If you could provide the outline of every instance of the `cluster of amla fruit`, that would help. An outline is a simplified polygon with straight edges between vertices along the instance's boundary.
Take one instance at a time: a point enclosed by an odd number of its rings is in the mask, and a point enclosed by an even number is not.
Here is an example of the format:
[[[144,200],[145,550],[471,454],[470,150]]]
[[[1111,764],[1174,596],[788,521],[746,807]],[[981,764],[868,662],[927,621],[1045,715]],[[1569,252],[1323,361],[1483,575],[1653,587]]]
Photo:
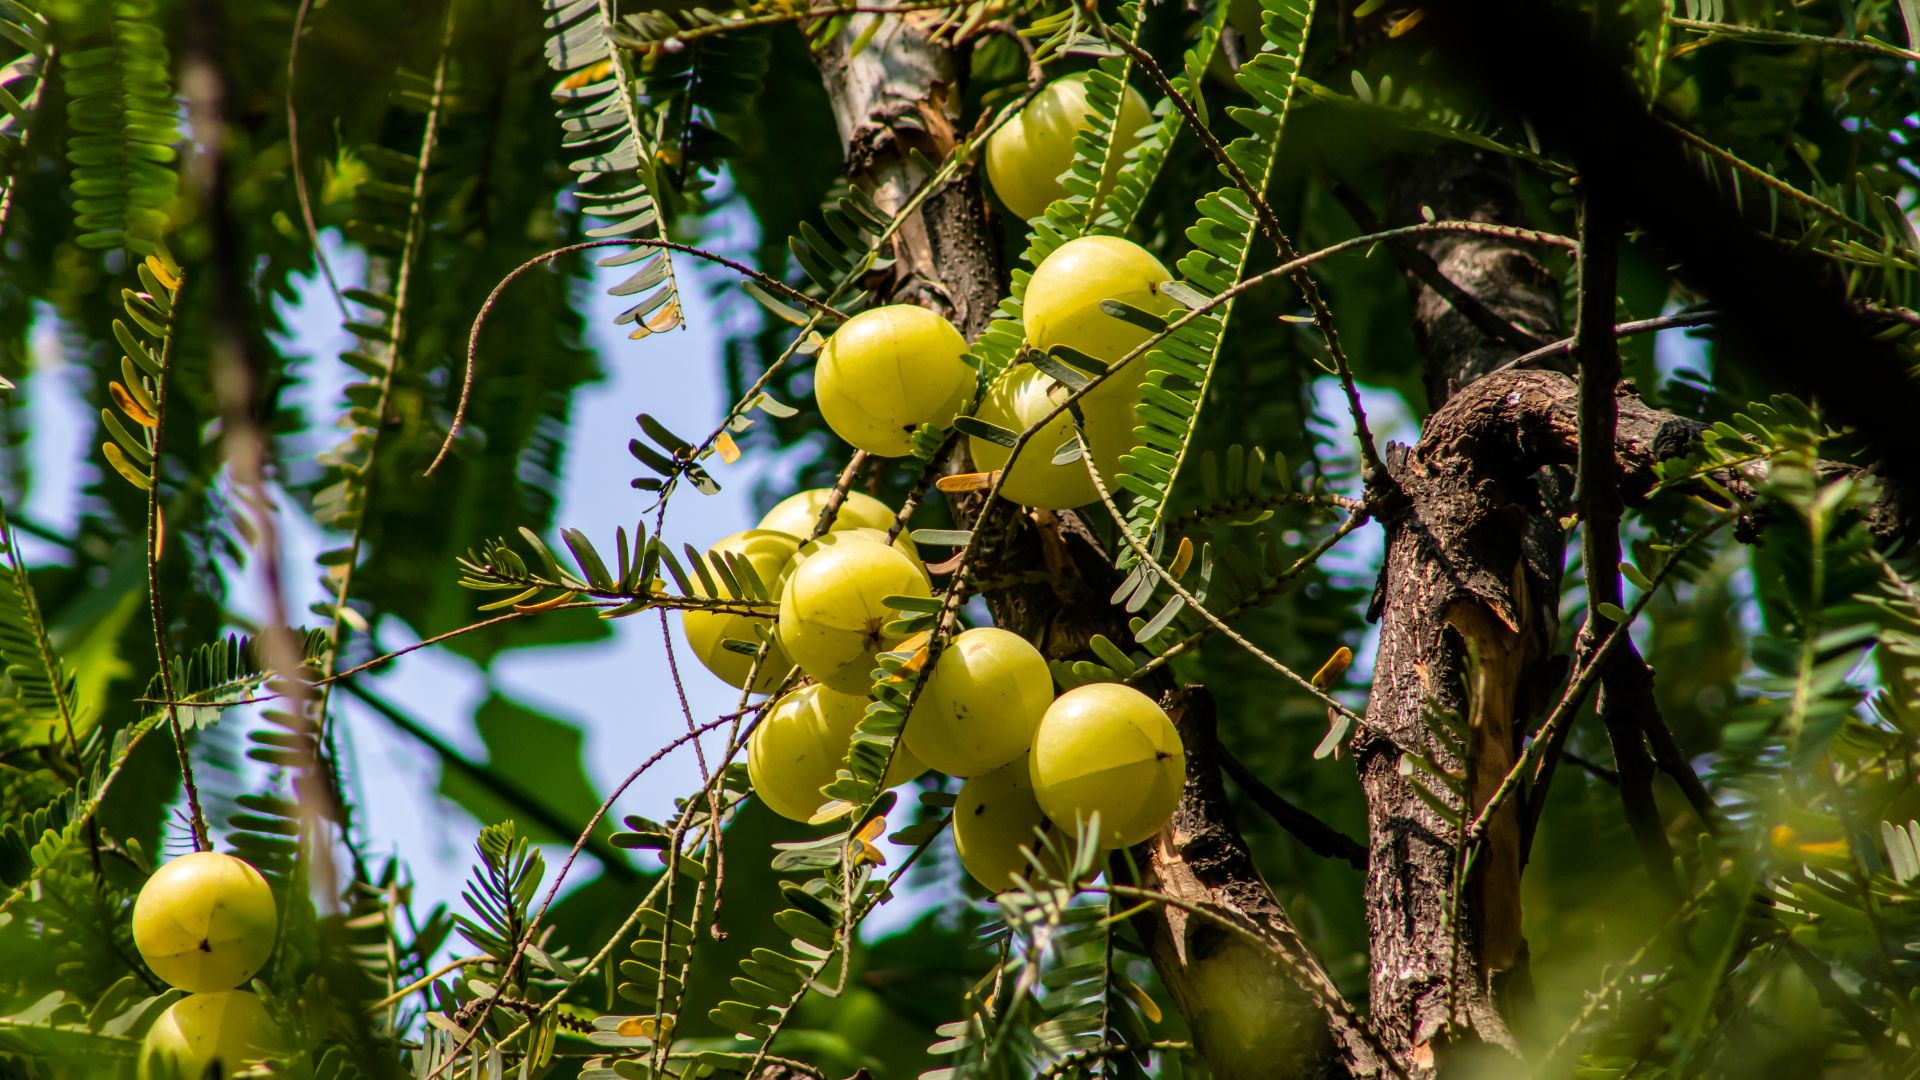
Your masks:
[[[1047,661],[1030,642],[1006,630],[981,626],[955,635],[929,670],[884,778],[889,787],[934,770],[965,779],[953,812],[954,843],[963,867],[983,886],[996,892],[1032,875],[1036,858],[1057,875],[1062,869],[1044,838],[1059,824],[1099,823],[1094,842],[1106,849],[1139,843],[1159,832],[1177,805],[1185,773],[1184,751],[1170,718],[1153,700],[1128,685],[1108,683],[1081,686],[1056,697]],[[800,666],[816,680],[786,694],[768,708],[748,741],[748,765],[754,792],[770,809],[793,820],[809,822],[833,815],[821,790],[836,778],[868,701],[865,685],[852,690],[825,682],[801,659]],[[783,595],[783,619],[791,613]]]
[[[896,785],[933,769],[966,779],[955,812],[955,839],[963,864],[985,887],[1003,889],[1024,869],[1038,831],[1098,819],[1098,842],[1109,848],[1138,843],[1157,832],[1175,808],[1184,776],[1184,754],[1171,721],[1149,697],[1119,683],[1083,686],[1056,697],[1045,658],[1027,641],[1002,629],[976,628],[955,636],[931,669],[884,780]],[[886,598],[932,596],[927,571],[886,506],[866,495],[848,494],[827,534],[807,542],[831,493],[816,489],[775,506],[758,527],[720,540],[709,554],[741,558],[779,591],[778,615],[769,633],[753,614],[689,611],[684,624],[689,643],[708,668],[735,686],[766,694],[780,687],[795,664],[811,681],[769,706],[750,739],[748,763],[756,793],[775,812],[805,822],[824,815],[821,788],[834,780],[865,708],[878,654],[901,644],[885,630],[897,617]],[[1004,470],[1000,494],[1026,506],[1060,510],[1092,503],[1099,496],[1084,462],[1052,460],[1073,431],[1066,389],[1034,364],[1016,364],[980,394],[966,339],[946,318],[916,305],[889,305],[862,312],[843,323],[821,347],[815,374],[815,399],[826,424],[847,443],[878,457],[910,455],[916,429],[949,427],[963,412],[1015,434],[1036,428],[1017,460],[999,443],[971,435],[970,452],[979,470]],[[1061,244],[1034,269],[1023,298],[1027,344],[1042,353],[1065,346],[1075,361],[1110,367],[1146,342],[1150,332],[1101,308],[1108,299],[1163,316],[1179,306],[1160,289],[1172,276],[1152,254],[1125,239],[1090,235]],[[1061,193],[1058,177],[1071,164],[1073,136],[1090,122],[1085,76],[1068,76],[1047,86],[988,143],[988,172],[997,192],[1017,212],[1031,217]],[[1119,475],[1121,458],[1136,447],[1137,410],[1153,365],[1146,359],[1084,393],[1077,402],[1090,458],[1105,478]],[[1128,88],[1115,138],[1122,155],[1149,115],[1139,95]],[[755,651],[763,652],[750,687]]]
[[[1072,825],[1098,817],[1102,847],[1136,844],[1158,832],[1177,804],[1186,766],[1180,741],[1165,711],[1139,691],[1117,683],[1083,686],[1056,697],[1046,658],[1024,638],[997,628],[973,628],[954,636],[931,666],[884,781],[891,787],[934,770],[965,779],[955,810],[954,839],[964,867],[985,887],[999,891],[1030,872],[1027,853],[1045,854],[1038,838],[1058,823]],[[821,789],[835,780],[864,712],[878,655],[902,643],[885,629],[897,616],[884,601],[891,596],[930,597],[930,580],[910,541],[886,539],[896,514],[872,496],[848,492],[827,534],[805,543],[832,492],[820,488],[796,494],[773,508],[754,529],[725,538],[713,550],[746,558],[759,578],[778,586],[780,611],[770,631],[762,633],[766,620],[742,613],[687,611],[685,633],[701,663],[730,684],[745,689],[754,658],[728,641],[764,646],[755,693],[780,687],[795,664],[811,680],[768,706],[748,742],[748,767],[756,797],[781,816],[808,823],[832,815]]]
[[[256,995],[242,988],[263,968],[276,942],[277,910],[270,886],[256,869],[239,858],[212,852],[193,852],[166,863],[147,880],[135,902],[131,924],[136,947],[155,976],[188,993],[159,1015],[144,1038],[138,1071],[142,1078],[196,1080],[217,1063],[224,1076],[277,1050],[274,1025]]]
[[[947,427],[973,403],[977,377],[962,336],[943,316],[914,305],[891,305],[864,311],[845,322],[820,348],[814,391],[823,419],[835,433],[855,447],[882,458],[909,454],[914,430],[923,425]],[[1028,346],[1043,353],[1062,346],[1108,369],[1149,339],[1149,330],[1103,311],[1102,302],[1111,300],[1164,317],[1180,308],[1159,289],[1173,277],[1152,253],[1124,238],[1089,235],[1062,243],[1035,268],[1025,290],[1022,310]],[[1083,461],[1054,462],[1054,454],[1074,432],[1067,389],[1035,364],[1016,363],[986,389],[972,415],[1016,435],[1039,425],[1009,468],[1012,449],[990,439],[969,436],[974,465],[984,471],[1007,469],[1000,491],[1008,500],[1037,508],[1066,509],[1094,502],[1099,495]],[[1110,489],[1121,470],[1121,457],[1136,448],[1142,386],[1157,369],[1151,352],[1082,394],[1076,402],[1084,422],[1082,433],[1094,463]],[[1061,361],[1088,379],[1103,374]]]
[[[1098,818],[1103,847],[1136,844],[1160,830],[1178,801],[1185,759],[1171,721],[1149,697],[1118,683],[1080,687],[1056,698],[1046,660],[1032,644],[1005,630],[979,627],[956,635],[933,665],[885,781],[900,784],[931,768],[966,780],[955,811],[955,841],[964,865],[985,887],[1001,890],[1027,869],[1037,832]],[[885,628],[898,617],[888,597],[931,597],[931,581],[910,540],[895,538],[895,512],[869,496],[848,492],[827,534],[807,542],[831,493],[818,489],[793,496],[771,510],[756,528],[721,539],[709,555],[740,557],[779,592],[778,616],[764,634],[765,619],[742,613],[689,611],[683,626],[701,662],[734,686],[747,688],[755,644],[765,649],[751,691],[772,692],[796,664],[811,681],[769,706],[749,742],[748,763],[756,793],[772,810],[797,821],[816,820],[865,710],[878,654],[901,644]],[[824,419],[842,438],[876,455],[904,455],[916,425],[947,424],[972,401],[974,383],[963,337],[943,318],[922,308],[900,305],[868,311],[846,322],[822,348],[815,390]],[[1062,344],[1110,364],[1141,344],[1147,332],[1100,309],[1103,298],[1163,312],[1169,303],[1155,288],[1171,277],[1153,256],[1125,240],[1090,236],[1064,244],[1037,268],[1026,291],[1029,340],[1039,349]],[[1069,434],[1070,415],[1064,412],[1045,427],[1006,474],[1001,494],[1026,505],[1064,509],[1098,497],[1082,463],[1052,464],[1052,448]],[[1109,476],[1132,445],[1140,379],[1129,374],[1098,386],[1079,402],[1095,462]],[[1064,389],[1033,365],[1019,365],[988,390],[976,415],[1008,430],[1025,430],[1055,408]],[[982,469],[1007,468],[1007,448],[975,438],[970,449]]]

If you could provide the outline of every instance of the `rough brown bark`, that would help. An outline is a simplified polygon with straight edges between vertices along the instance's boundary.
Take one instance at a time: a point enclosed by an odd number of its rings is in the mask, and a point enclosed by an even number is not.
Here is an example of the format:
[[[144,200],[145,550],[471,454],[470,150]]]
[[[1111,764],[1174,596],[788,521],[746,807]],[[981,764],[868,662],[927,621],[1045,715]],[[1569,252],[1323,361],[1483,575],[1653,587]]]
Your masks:
[[[1441,275],[1491,314],[1544,341],[1561,337],[1558,287],[1530,247],[1485,236],[1439,233],[1411,245],[1434,263]],[[1390,189],[1388,213],[1394,224],[1418,222],[1425,207],[1441,218],[1514,224],[1518,200],[1505,170],[1487,154],[1448,150],[1405,162],[1398,175],[1407,178]],[[1416,273],[1408,273],[1408,283],[1415,300],[1414,334],[1427,358],[1425,379],[1430,407],[1437,409],[1462,387],[1514,359],[1515,347],[1490,334]],[[1541,367],[1571,372],[1572,359],[1564,354],[1542,360]]]
[[[927,177],[908,154],[916,150],[937,163],[958,143],[965,54],[929,40],[929,31],[942,20],[939,12],[886,16],[860,15],[815,54],[846,149],[849,176],[866,186],[880,208],[893,214],[923,185]],[[927,199],[920,212],[897,232],[894,279],[880,290],[897,301],[919,303],[945,314],[970,338],[985,328],[1004,290],[977,173],[968,168]],[[852,49],[872,19],[883,24],[857,56]]]
[[[1563,538],[1557,523],[1563,480],[1528,451],[1494,456],[1485,442],[1499,434],[1478,426],[1479,383],[1514,355],[1421,278],[1410,275],[1433,415],[1417,448],[1388,447],[1389,480],[1376,512],[1387,532],[1386,558],[1373,610],[1382,623],[1368,723],[1389,738],[1362,734],[1355,755],[1369,806],[1370,860],[1366,894],[1371,934],[1371,1002],[1374,1020],[1396,1058],[1425,1066],[1446,1044],[1475,1041],[1512,1048],[1497,996],[1511,976],[1522,974],[1526,943],[1521,935],[1519,814],[1511,805],[1497,817],[1454,911],[1458,827],[1420,799],[1400,748],[1410,749],[1463,776],[1472,812],[1482,806],[1516,759],[1520,732],[1543,696],[1534,687],[1551,680]],[[1559,338],[1558,288],[1530,250],[1498,238],[1454,235],[1420,244],[1444,276],[1501,318],[1541,338]],[[1503,170],[1478,154],[1425,157],[1392,196],[1395,219],[1412,219],[1423,206],[1444,217],[1511,223],[1516,200]],[[1455,712],[1469,724],[1470,742],[1464,760],[1431,734],[1429,713]]]
[[[1383,516],[1388,530],[1381,642],[1368,720],[1404,744],[1455,768],[1469,768],[1430,739],[1422,716],[1430,702],[1475,719],[1479,729],[1472,775],[1477,806],[1505,769],[1499,749],[1538,698],[1534,686],[1555,666],[1542,664],[1539,596],[1525,554],[1525,519],[1540,512],[1537,470],[1576,463],[1579,445],[1578,386],[1559,372],[1507,370],[1468,385],[1430,418],[1417,448],[1396,448],[1387,460],[1403,494]],[[1523,955],[1517,931],[1518,895],[1493,891],[1505,879],[1470,881],[1457,950],[1448,928],[1457,830],[1412,794],[1393,742],[1363,734],[1356,749],[1370,810],[1369,916],[1372,926],[1373,1018],[1392,1052],[1413,1061],[1432,1060],[1448,1045],[1474,1040],[1510,1047],[1497,990],[1500,970]],[[1655,464],[1688,450],[1691,425],[1620,392],[1615,446],[1623,493],[1633,502],[1655,483]],[[1508,858],[1496,845],[1480,856],[1483,868]]]

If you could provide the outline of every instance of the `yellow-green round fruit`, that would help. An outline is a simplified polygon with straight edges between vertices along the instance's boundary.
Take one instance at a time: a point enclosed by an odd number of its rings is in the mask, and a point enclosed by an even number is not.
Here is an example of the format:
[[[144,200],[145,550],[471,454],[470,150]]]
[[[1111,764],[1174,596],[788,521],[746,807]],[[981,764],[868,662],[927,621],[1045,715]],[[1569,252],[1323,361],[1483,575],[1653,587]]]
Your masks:
[[[1110,365],[1151,336],[1149,330],[1103,312],[1101,301],[1114,300],[1163,315],[1177,310],[1177,303],[1157,290],[1173,278],[1163,264],[1147,250],[1124,238],[1095,235],[1073,239],[1056,248],[1035,269],[1022,300],[1022,316],[1028,343],[1043,352],[1057,345],[1066,345]],[[1111,381],[1100,389],[1110,389]]]
[[[1120,238],[1088,235],[1062,244],[1037,267],[1024,295],[1023,314],[1028,342],[1041,351],[1064,344],[1108,365],[1122,358],[1150,336],[1147,330],[1102,312],[1100,302],[1109,298],[1164,315],[1177,310],[1178,304],[1155,289],[1172,278],[1163,265],[1142,247]],[[1141,385],[1154,369],[1143,356],[1079,398],[1085,438],[1108,491],[1117,491],[1121,457],[1135,448]],[[1051,458],[1072,432],[1066,412],[1031,437],[1002,490],[1011,501],[1054,509],[1085,505],[1098,497],[1083,460],[1053,465]],[[1067,399],[1067,391],[1036,370],[1015,367],[990,389],[976,415],[1019,433]],[[969,439],[977,468],[998,468],[1007,460],[1008,450],[982,439]]]
[[[828,488],[817,488],[800,492],[776,504],[761,520],[758,527],[787,533],[803,541],[811,537],[832,490]],[[832,533],[861,528],[889,531],[896,520],[896,512],[874,497],[860,492],[848,491],[828,531]],[[918,560],[917,549],[904,531],[895,541],[895,546]]]
[[[1027,760],[1022,756],[1000,767],[967,780],[958,795],[952,816],[954,843],[964,869],[985,888],[995,892],[1015,886],[1014,875],[1031,879],[1036,873],[1026,856],[1028,851],[1044,860],[1044,864],[1057,873],[1060,863],[1039,838],[1054,828],[1037,802],[1032,789]]]
[[[748,766],[754,792],[772,811],[792,820],[807,822],[827,800],[819,789],[832,781],[847,756],[850,741],[869,699],[811,683],[782,697],[767,712],[748,740]],[[898,746],[885,778],[889,788],[920,775],[926,768],[903,746]]]
[[[1073,415],[1063,412],[1032,435],[1000,486],[1000,494],[1019,504],[1061,511],[1088,504],[1098,497],[1084,463],[1078,460],[1055,466],[1052,455],[1073,435]],[[1051,392],[1059,385],[1033,364],[1021,364],[1004,374],[988,390],[974,416],[1016,434],[1039,422],[1055,406]],[[984,472],[1005,468],[1014,451],[998,443],[968,435],[967,448],[973,455],[973,467]]]
[[[889,596],[930,597],[929,579],[913,559],[899,551],[860,534],[829,534],[803,546],[782,590],[777,635],[791,659],[816,681],[846,693],[863,695],[869,688],[876,654],[897,645],[899,638],[883,633],[883,625],[900,617],[882,602]]]
[[[975,369],[965,361],[966,341],[947,319],[918,305],[900,304],[869,309],[848,320],[828,340],[820,352],[815,377],[815,395],[823,418],[834,432],[856,448],[884,457],[902,457],[912,452],[911,430],[922,424],[945,426],[971,401],[976,379]]]
[[[1179,737],[1167,714],[1148,696],[1120,683],[1100,683],[1078,687],[1061,695],[1048,709],[1037,731],[1029,763],[1036,799],[1047,815],[1063,827],[1099,815],[1101,845],[1116,848],[1139,843],[1156,834],[1171,816],[1179,800],[1185,776],[1185,754]]]
[[[171,985],[193,993],[232,990],[245,984],[262,968],[273,949],[276,931],[276,904],[266,880],[250,865],[237,857],[211,852],[194,852],[175,859],[158,869],[142,887],[133,909],[132,926],[135,945],[154,973]]]
[[[847,539],[863,539],[884,545],[886,541],[886,531],[861,527],[834,530],[828,534],[837,543]],[[891,545],[894,549],[907,557],[922,574],[930,578],[916,548],[903,532]],[[791,561],[789,567],[796,566],[812,554],[822,549],[823,545],[815,544],[803,544]]]
[[[961,777],[972,777],[998,768],[1026,753],[1040,720],[1053,700],[1053,683],[1045,658],[1030,642],[1002,628],[972,628],[954,637],[941,654],[928,677],[902,736],[917,758],[939,771]]]
[[[724,643],[728,638],[757,642],[756,625],[769,620],[740,613],[686,610],[682,613],[683,627],[688,644],[703,665],[729,685],[744,689],[754,656],[726,649]],[[781,581],[800,542],[786,533],[755,528],[727,536],[708,549],[709,557],[724,552],[744,557],[771,596],[778,596]],[[751,689],[756,693],[768,693],[777,688],[793,663],[775,641],[763,663]]]
[[[138,1070],[141,1080],[197,1080],[217,1061],[223,1075],[229,1075],[280,1050],[275,1027],[256,995],[244,990],[191,994],[175,1002],[156,1019],[142,1041]]]
[[[1092,123],[1093,111],[1087,100],[1087,72],[1060,77],[1046,85],[987,141],[986,166],[991,186],[1008,208],[1023,219],[1032,219],[1066,193],[1060,179],[1074,160],[1074,137]],[[1123,96],[1120,117],[1113,134],[1109,168],[1101,182],[1100,193],[1104,197],[1117,181],[1125,152],[1137,144],[1140,131],[1152,117],[1140,93],[1128,85]]]

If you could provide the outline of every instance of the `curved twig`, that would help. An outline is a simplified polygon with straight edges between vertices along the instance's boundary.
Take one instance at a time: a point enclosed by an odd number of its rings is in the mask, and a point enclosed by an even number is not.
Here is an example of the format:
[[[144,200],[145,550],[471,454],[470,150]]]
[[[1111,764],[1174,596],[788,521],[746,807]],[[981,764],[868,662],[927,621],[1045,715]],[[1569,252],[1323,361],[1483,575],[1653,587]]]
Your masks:
[[[297,58],[313,0],[300,0],[294,19],[288,56],[285,104],[289,145],[290,165],[295,192],[303,223],[318,266],[343,319],[350,317],[343,295],[320,241],[310,195],[303,170],[295,92],[297,81]]]
[[[422,475],[432,475],[445,459],[463,425],[474,382],[478,341],[483,325],[506,288],[526,273],[557,258],[580,251],[610,246],[651,247],[688,254],[723,266],[773,292],[834,318],[845,320],[848,315],[793,288],[780,280],[739,262],[696,247],[671,241],[636,238],[611,238],[571,244],[535,256],[510,271],[492,290],[483,303],[470,330],[464,373],[455,413],[441,447]]]

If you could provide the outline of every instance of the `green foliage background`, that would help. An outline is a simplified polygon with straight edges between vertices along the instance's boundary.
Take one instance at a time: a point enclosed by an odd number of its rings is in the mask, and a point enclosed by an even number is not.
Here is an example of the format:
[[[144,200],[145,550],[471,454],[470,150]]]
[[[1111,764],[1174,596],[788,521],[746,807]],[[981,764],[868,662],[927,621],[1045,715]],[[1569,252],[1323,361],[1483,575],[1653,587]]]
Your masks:
[[[609,869],[555,903],[519,964],[507,964],[557,872],[526,841],[570,841],[594,813],[575,729],[500,696],[466,717],[489,756],[446,773],[440,790],[480,816],[470,911],[420,910],[405,865],[367,860],[329,727],[330,675],[381,658],[382,632],[442,633],[475,623],[478,602],[574,597],[634,615],[656,575],[691,596],[678,536],[563,534],[554,513],[576,395],[604,374],[583,315],[589,258],[631,267],[623,327],[669,331],[695,256],[614,248],[557,258],[521,276],[487,315],[490,355],[444,466],[425,477],[455,416],[475,313],[511,270],[569,243],[613,237],[697,240],[720,207],[754,217],[758,250],[726,251],[816,302],[862,307],[866,246],[887,227],[848,203],[838,137],[794,9],[500,0],[443,3],[0,0],[0,167],[0,377],[30,385],[33,334],[54,331],[103,417],[71,534],[12,520],[0,590],[0,1076],[130,1073],[139,1035],[170,998],[134,956],[126,913],[148,871],[188,843],[165,691],[170,684],[219,848],[240,851],[272,876],[285,913],[277,958],[257,984],[290,1041],[275,1076],[425,1075],[469,1051],[483,1074],[636,1076],[693,1067],[737,1074],[764,1051],[830,1074],[1186,1073],[1183,1021],[1098,897],[1050,889],[936,905],[899,933],[846,946],[891,872],[849,857],[846,835],[883,811],[904,846],[925,845],[892,902],[961,875],[937,828],[956,784],[932,780],[890,802],[849,762],[852,821],[814,830],[779,821],[752,801],[737,763],[663,822],[631,819],[588,836]],[[1650,404],[1719,427],[1628,527],[1632,563],[1663,582],[1639,626],[1668,719],[1724,811],[1727,829],[1703,838],[1676,790],[1660,790],[1687,895],[1676,905],[1650,889],[1603,767],[1559,771],[1526,880],[1536,1002],[1518,1027],[1537,1066],[1562,1075],[1851,1075],[1913,1067],[1920,868],[1920,595],[1910,562],[1866,528],[1872,484],[1821,475],[1816,458],[1871,464],[1875,451],[1748,371],[1707,329],[1679,372],[1657,361],[1652,335],[1623,339],[1627,373]],[[1362,234],[1334,190],[1380,208],[1391,171],[1458,142],[1510,159],[1538,230],[1575,234],[1573,174],[1507,109],[1441,77],[1408,10],[1268,1],[1085,11],[1041,1],[1008,7],[1057,72],[1087,68],[1151,91],[1137,64],[1099,44],[1102,25],[1154,55],[1247,163],[1301,252]],[[1819,254],[1911,349],[1919,290],[1912,28],[1890,0],[1787,3],[1627,3],[1638,82],[1660,114],[1701,137],[1700,165],[1771,235]],[[1121,524],[1092,514],[1141,587],[1144,620],[1170,597],[1118,539],[1193,540],[1221,572],[1207,599],[1265,651],[1302,672],[1367,641],[1372,549],[1282,582],[1275,573],[1334,532],[1342,515],[1319,495],[1360,491],[1328,358],[1293,287],[1274,280],[1163,347],[1196,364],[1171,431],[1184,463],[1169,484],[1136,465]],[[1154,127],[1113,199],[1087,198],[1112,139],[1112,109],[1080,142],[1075,193],[1034,223],[995,219],[1011,280],[1070,235],[1115,231],[1147,245],[1207,295],[1281,261],[1224,202],[1239,196],[1161,94]],[[1253,774],[1348,835],[1365,835],[1366,809],[1347,763],[1321,752],[1328,711],[1188,612],[1062,677],[1120,676],[1189,635],[1174,672],[1214,688],[1225,742]],[[333,602],[289,615],[301,633],[249,624],[228,585],[267,558],[230,453],[217,376],[224,330],[258,363],[253,419],[270,440],[275,497],[334,541],[315,567]],[[831,484],[848,457],[810,408],[811,351],[777,304],[726,344],[732,415],[711,417],[750,455],[786,454],[801,487]],[[1367,929],[1357,870],[1313,854],[1247,802],[1235,804],[1262,871],[1350,1000],[1365,1000]],[[1410,301],[1396,262],[1364,247],[1315,266],[1361,385],[1426,411]],[[296,178],[316,220],[367,256],[366,280],[336,282],[355,350],[337,360],[283,350],[274,308],[318,272]],[[682,500],[729,476],[704,434],[642,427],[629,498],[639,521],[661,487]],[[508,651],[651,630],[571,608],[511,618],[440,644],[482,665]],[[983,33],[973,45],[964,116],[995,116],[1024,90],[1026,57],[1010,35]],[[1622,259],[1621,322],[1695,304],[1652,248],[1631,237]],[[189,55],[223,77],[222,203],[202,180]],[[35,485],[23,447],[33,412],[11,397],[0,410],[9,509]],[[295,391],[334,362],[354,372],[335,416],[300,411]],[[113,396],[142,375],[165,389],[163,443]],[[1773,469],[1756,491],[1702,491],[1696,473],[1755,458]],[[974,349],[987,372],[1019,361],[1016,303]],[[896,505],[920,470],[912,460],[859,481]],[[28,530],[63,550],[58,564],[24,566],[13,537]],[[1579,722],[1567,747],[1586,762],[1609,760],[1602,730]],[[1585,601],[1572,573],[1561,606],[1568,650]],[[288,51],[297,40],[298,155],[288,126]],[[218,767],[242,756],[267,768],[253,788]],[[1243,491],[1249,447],[1265,453],[1264,489]],[[233,312],[211,284],[238,279],[250,304]],[[285,696],[264,714],[227,706],[266,693]],[[278,639],[300,666],[268,677]],[[913,526],[959,527],[935,504]],[[1335,693],[1363,700],[1364,666]],[[714,912],[723,825],[725,904]],[[892,745],[883,708],[869,747]],[[154,282],[183,281],[161,311]]]

